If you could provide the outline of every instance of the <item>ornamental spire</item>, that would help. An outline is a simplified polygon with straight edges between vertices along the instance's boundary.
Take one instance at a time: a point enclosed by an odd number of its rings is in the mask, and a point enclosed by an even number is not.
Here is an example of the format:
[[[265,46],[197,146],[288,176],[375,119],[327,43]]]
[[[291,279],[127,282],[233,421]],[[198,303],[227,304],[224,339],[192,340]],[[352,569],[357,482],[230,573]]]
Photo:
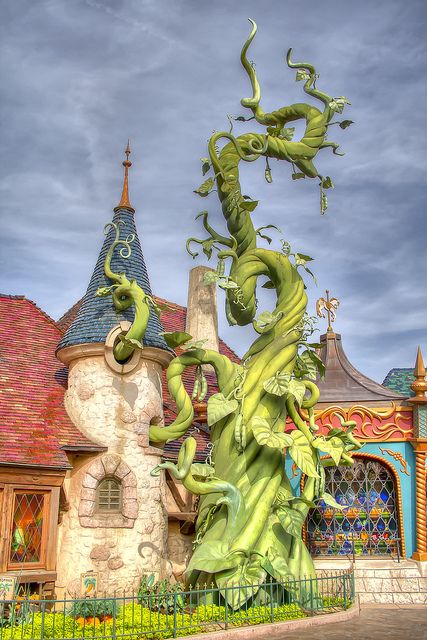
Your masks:
[[[120,202],[119,202],[118,206],[114,208],[114,212],[120,209],[125,209],[129,211],[134,213],[135,211],[131,204],[129,200],[128,185],[128,169],[132,166],[132,162],[129,160],[129,156],[131,153],[130,145],[128,140],[127,146],[125,150],[126,159],[122,163],[125,168],[124,180],[122,193]]]
[[[411,383],[411,388],[415,393],[415,398],[411,399],[419,402],[423,402],[427,403],[427,399],[425,395],[427,388],[427,381],[425,380],[426,372],[420,347],[418,347],[417,355],[415,365],[414,372],[414,376],[415,380]]]

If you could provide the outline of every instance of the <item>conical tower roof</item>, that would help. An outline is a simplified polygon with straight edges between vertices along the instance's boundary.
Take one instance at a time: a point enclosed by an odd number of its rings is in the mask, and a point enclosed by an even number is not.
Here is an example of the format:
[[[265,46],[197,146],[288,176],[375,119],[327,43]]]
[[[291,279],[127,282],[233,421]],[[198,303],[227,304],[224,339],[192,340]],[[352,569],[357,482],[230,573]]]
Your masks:
[[[99,297],[95,295],[98,288],[111,286],[111,281],[104,275],[104,265],[106,256],[115,236],[114,229],[110,228],[103,244],[84,298],[77,316],[68,329],[59,343],[57,351],[67,347],[88,343],[104,343],[110,330],[123,320],[133,322],[135,310],[132,306],[123,312],[119,312],[115,309],[111,296]],[[125,272],[129,280],[135,279],[147,295],[152,295],[151,287],[143,254],[134,219],[134,210],[129,201],[128,192],[128,169],[131,165],[128,156],[130,152],[129,145],[126,150],[127,159],[122,163],[125,167],[125,176],[122,197],[120,203],[114,210],[113,223],[120,223],[120,238],[126,238],[133,234],[135,238],[131,244],[131,254],[127,259],[121,256],[119,248],[115,251],[111,261],[111,267],[114,272]],[[155,347],[173,353],[166,343],[161,333],[163,328],[156,313],[151,309],[147,328],[143,340],[144,346]]]

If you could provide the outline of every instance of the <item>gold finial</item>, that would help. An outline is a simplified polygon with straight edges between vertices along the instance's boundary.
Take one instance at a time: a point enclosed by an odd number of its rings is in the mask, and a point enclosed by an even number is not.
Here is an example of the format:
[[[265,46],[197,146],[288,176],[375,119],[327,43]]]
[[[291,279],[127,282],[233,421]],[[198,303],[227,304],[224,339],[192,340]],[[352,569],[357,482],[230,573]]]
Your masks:
[[[336,311],[340,303],[338,299],[334,297],[329,299],[329,290],[326,290],[326,300],[322,297],[316,301],[316,312],[318,317],[326,318],[325,311],[326,311],[328,322],[327,332],[333,332],[332,325],[336,318]]]
[[[420,347],[418,347],[417,355],[415,364],[414,373],[415,380],[411,383],[411,388],[415,393],[415,399],[423,400],[427,402],[427,398],[425,396],[427,389],[427,381],[425,380],[426,372]]]
[[[121,209],[125,209],[132,212],[136,212],[129,201],[128,184],[128,169],[132,166],[132,162],[129,160],[129,156],[131,153],[129,139],[125,151],[126,159],[122,163],[125,168],[125,171],[123,187],[121,199],[117,207],[115,207],[114,211]]]

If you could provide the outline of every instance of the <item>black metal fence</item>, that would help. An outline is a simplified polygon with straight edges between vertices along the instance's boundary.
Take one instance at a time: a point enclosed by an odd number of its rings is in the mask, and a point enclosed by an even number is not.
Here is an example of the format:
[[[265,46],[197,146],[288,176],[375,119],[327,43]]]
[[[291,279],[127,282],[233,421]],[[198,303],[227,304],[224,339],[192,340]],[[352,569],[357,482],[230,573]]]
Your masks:
[[[44,600],[26,599],[0,600],[0,640],[46,639],[57,640],[84,638],[95,640],[106,639],[146,639],[155,640],[256,624],[276,622],[345,610],[351,606],[355,599],[354,573],[351,569],[338,572],[324,572],[315,578],[306,578],[298,580],[271,581],[254,585],[226,586],[222,589],[206,586],[185,591],[167,591],[157,594],[138,593],[129,595],[61,600]]]

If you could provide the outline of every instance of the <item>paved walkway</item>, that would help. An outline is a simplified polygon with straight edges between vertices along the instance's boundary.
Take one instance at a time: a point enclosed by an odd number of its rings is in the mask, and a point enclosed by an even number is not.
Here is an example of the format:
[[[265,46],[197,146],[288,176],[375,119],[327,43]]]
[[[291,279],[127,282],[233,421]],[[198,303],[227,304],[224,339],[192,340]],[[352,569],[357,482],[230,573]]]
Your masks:
[[[362,608],[360,617],[352,619],[345,623],[328,624],[299,631],[294,631],[284,634],[283,640],[380,640],[427,640],[427,607],[421,608],[416,607],[406,608],[402,606],[390,608],[374,607]]]

